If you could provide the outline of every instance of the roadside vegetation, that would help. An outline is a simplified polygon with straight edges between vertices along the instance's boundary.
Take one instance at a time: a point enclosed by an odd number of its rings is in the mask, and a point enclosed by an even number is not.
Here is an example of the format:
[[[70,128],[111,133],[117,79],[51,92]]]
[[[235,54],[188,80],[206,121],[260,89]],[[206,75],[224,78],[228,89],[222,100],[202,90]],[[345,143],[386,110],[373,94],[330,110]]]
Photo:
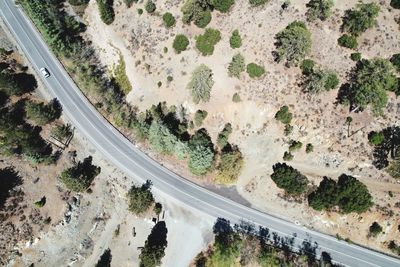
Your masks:
[[[153,195],[151,191],[151,183],[152,182],[148,181],[140,186],[133,185],[127,194],[129,209],[132,213],[139,215],[147,212],[154,203],[154,199]]]

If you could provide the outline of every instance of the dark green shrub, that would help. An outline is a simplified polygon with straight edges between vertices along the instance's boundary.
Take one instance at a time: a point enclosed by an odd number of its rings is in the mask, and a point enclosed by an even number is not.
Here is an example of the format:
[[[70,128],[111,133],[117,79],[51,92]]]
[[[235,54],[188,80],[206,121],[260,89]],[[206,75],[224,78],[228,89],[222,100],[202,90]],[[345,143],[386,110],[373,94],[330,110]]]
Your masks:
[[[194,117],[194,122],[197,127],[200,127],[202,124],[204,119],[207,117],[208,113],[207,111],[203,110],[197,110]]]
[[[307,19],[311,21],[313,21],[317,19],[319,19],[323,21],[330,17],[332,13],[332,8],[334,4],[333,0],[311,0],[305,5],[308,9],[306,13]]]
[[[374,132],[370,132],[368,136],[369,143],[373,145],[378,145],[382,144],[385,138],[383,132],[381,131],[377,132],[373,131]]]
[[[225,13],[229,11],[231,7],[235,2],[235,0],[211,0],[210,2],[213,7],[217,10],[223,13]]]
[[[294,156],[290,153],[291,152],[285,151],[283,156],[283,160],[285,161],[289,161],[293,160]]]
[[[265,74],[265,70],[263,66],[258,65],[254,63],[251,63],[247,65],[246,70],[250,77],[253,78],[258,78],[264,75]]]
[[[275,119],[283,123],[284,124],[290,124],[293,115],[289,111],[289,107],[285,105],[284,107],[283,105],[275,115]]]
[[[308,179],[297,170],[292,167],[287,165],[284,163],[278,163],[273,166],[273,173],[271,174],[271,178],[276,184],[280,188],[284,189],[287,194],[294,195],[298,195],[302,193],[307,189]]]
[[[369,28],[373,27],[376,22],[376,19],[379,13],[380,9],[379,5],[375,3],[369,3],[367,4],[361,3],[356,6],[356,8],[351,10],[346,10],[343,19],[343,24],[342,26],[343,30],[349,33],[354,36],[358,36]]]
[[[137,3],[139,1],[137,0],[124,0],[124,2],[128,8],[132,6],[133,3]]]
[[[221,35],[219,31],[211,28],[207,28],[203,34],[196,37],[196,46],[203,56],[212,55],[214,51],[214,47],[221,39]]]
[[[232,132],[232,126],[230,123],[226,123],[222,131],[218,134],[217,141],[218,146],[222,149],[228,144],[228,139],[230,135]]]
[[[241,98],[239,94],[238,93],[234,93],[234,95],[232,97],[232,101],[236,103],[240,102],[241,100]]]
[[[156,9],[156,5],[155,4],[152,0],[148,0],[145,5],[145,9],[149,14],[154,13]]]
[[[138,15],[142,15],[143,13],[143,9],[139,8],[137,10]]]
[[[113,0],[96,0],[97,2],[100,14],[100,16],[103,22],[108,25],[112,23],[114,20],[115,15],[113,7]]]
[[[350,55],[350,57],[353,61],[357,61],[361,60],[361,53],[357,52],[353,53]]]
[[[195,25],[201,28],[203,28],[207,26],[211,20],[211,13],[210,9],[212,8],[209,2],[210,1],[194,0],[186,0],[182,8],[182,12],[183,14],[182,21],[186,24],[190,24],[192,20],[195,24]]]
[[[230,44],[231,48],[239,48],[242,44],[242,40],[238,30],[234,30],[230,38]]]
[[[306,153],[310,153],[313,152],[314,148],[314,146],[310,143],[309,142],[306,146]]]
[[[392,7],[396,9],[400,9],[400,0],[391,0],[390,5]]]
[[[38,201],[34,202],[34,205],[39,208],[43,207],[46,203],[46,197],[44,196]]]
[[[352,49],[355,49],[358,45],[357,38],[353,36],[345,34],[344,34],[338,39],[338,43],[340,46]]]
[[[137,266],[146,267],[155,267],[161,265],[161,261],[165,254],[165,250],[167,246],[167,232],[166,223],[163,221],[159,221],[153,228],[146,241],[143,248],[142,248],[139,256],[140,262]]]
[[[68,0],[69,3],[74,6],[85,5],[87,5],[88,4],[90,0]]]
[[[229,76],[233,76],[234,77],[239,78],[241,73],[245,70],[246,65],[245,64],[245,60],[243,56],[239,53],[232,57],[232,60],[228,67]]]
[[[173,42],[173,47],[174,49],[178,54],[186,50],[189,44],[189,40],[188,39],[185,35],[181,34],[180,34],[176,36]]]
[[[302,142],[298,141],[292,140],[289,146],[289,152],[291,152],[301,149],[302,145]]]
[[[166,27],[170,27],[174,26],[176,21],[174,16],[170,13],[168,12],[163,15],[163,21]]]
[[[383,229],[379,224],[378,222],[374,222],[369,228],[369,235],[373,237],[375,237],[381,233]]]
[[[204,10],[206,11],[201,11],[198,16],[194,22],[195,25],[200,28],[205,28],[210,22],[212,18],[211,11],[209,10]]]
[[[315,63],[313,60],[309,59],[304,59],[301,64],[300,67],[301,70],[304,75],[308,75],[312,73],[314,69]]]
[[[59,103],[56,99],[53,99],[52,101],[47,104],[43,102],[38,103],[30,101],[26,102],[25,107],[26,117],[31,120],[33,120],[36,124],[41,125],[47,124],[48,123],[57,119],[61,116],[62,109],[60,104]]]

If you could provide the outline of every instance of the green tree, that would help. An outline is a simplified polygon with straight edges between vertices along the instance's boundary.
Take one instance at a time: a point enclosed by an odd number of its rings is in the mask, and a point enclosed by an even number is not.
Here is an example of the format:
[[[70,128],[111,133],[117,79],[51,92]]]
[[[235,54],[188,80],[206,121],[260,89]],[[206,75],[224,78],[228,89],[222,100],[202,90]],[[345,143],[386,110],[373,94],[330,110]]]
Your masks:
[[[308,197],[308,202],[311,207],[316,210],[328,210],[332,208],[338,204],[338,199],[339,199],[337,186],[336,181],[327,177],[324,177],[316,191],[312,192]]]
[[[228,139],[230,135],[232,132],[232,127],[230,123],[226,123],[222,131],[218,134],[217,141],[218,146],[222,149],[228,144]]]
[[[210,13],[211,6],[209,2],[210,1],[200,0],[186,0],[181,10],[183,14],[182,19],[185,24],[190,24],[192,20],[193,21],[195,25],[201,28],[205,28],[209,23],[211,20],[211,11]]]
[[[339,207],[343,213],[349,213],[354,212],[361,213],[367,210],[373,205],[372,198],[366,186],[355,178],[346,174],[342,174],[338,180],[339,202]]]
[[[56,125],[52,128],[51,133],[51,135],[55,137],[58,140],[62,142],[63,141],[67,138],[69,138],[72,134],[71,124],[63,124],[61,125]]]
[[[194,117],[194,121],[196,126],[199,127],[202,125],[204,119],[207,117],[208,113],[207,111],[203,110],[197,110]]]
[[[204,34],[197,36],[196,37],[196,47],[201,53],[204,56],[212,55],[214,51],[214,47],[221,39],[221,35],[219,31],[211,28],[207,28],[204,33]]]
[[[216,183],[227,184],[231,184],[235,182],[239,176],[243,167],[244,163],[243,157],[241,152],[236,149],[232,149],[234,150],[223,151],[221,155],[220,162],[217,168],[218,172],[216,178]]]
[[[304,23],[299,21],[294,21],[288,25],[285,29],[279,32],[275,37],[277,41],[276,43],[277,53],[277,59],[280,61],[286,60],[288,65],[296,65],[303,60],[306,55],[310,53],[311,47],[311,34]]]
[[[310,0],[306,5],[308,9],[306,13],[307,19],[311,21],[313,21],[317,19],[319,19],[323,21],[330,17],[332,13],[332,8],[334,4],[333,0]]]
[[[378,132],[373,131],[368,134],[368,140],[370,144],[375,145],[379,145],[383,143],[385,139],[385,137],[382,131],[378,131]]]
[[[309,59],[304,59],[301,64],[300,67],[300,68],[302,71],[303,75],[310,75],[314,70],[315,62],[313,60]]]
[[[396,9],[400,9],[400,0],[391,0],[390,5],[392,7]]]
[[[140,262],[139,267],[153,267],[161,265],[161,260],[165,255],[165,250],[167,246],[167,234],[168,232],[164,221],[159,221],[153,228],[146,241],[143,247],[139,256]]]
[[[248,75],[252,78],[259,78],[265,74],[265,70],[263,66],[258,65],[254,63],[249,63],[246,68]]]
[[[27,101],[25,104],[25,108],[26,116],[28,119],[32,120],[39,125],[43,125],[48,123],[57,119],[61,116],[62,109],[57,99],[53,99],[52,101],[47,104],[46,104],[42,102],[39,103],[31,101]]]
[[[170,27],[174,26],[176,22],[175,18],[170,12],[166,12],[163,16],[163,21],[166,27],[170,28]]]
[[[145,10],[150,14],[155,12],[156,8],[156,7],[155,3],[151,0],[147,0],[147,1],[145,5]]]
[[[361,53],[355,52],[356,53],[352,53],[350,56],[350,57],[352,60],[357,62],[357,61],[361,60],[362,56]]]
[[[232,57],[232,60],[228,67],[228,69],[229,75],[238,78],[240,78],[240,74],[244,71],[246,66],[244,57],[239,53]]]
[[[113,7],[113,0],[96,0],[99,10],[101,19],[104,23],[108,25],[112,23],[114,21],[115,15]]]
[[[351,49],[355,49],[358,45],[357,38],[353,36],[347,34],[343,34],[338,40],[338,44],[343,47]]]
[[[162,122],[155,120],[154,119],[149,129],[149,140],[150,144],[152,147],[154,149],[158,152],[165,154],[173,154],[175,151],[175,147],[178,141],[177,137],[173,134],[170,131]]]
[[[372,104],[373,111],[377,114],[380,114],[382,108],[386,106],[387,98],[386,90],[393,91],[398,87],[397,79],[394,73],[394,67],[388,60],[382,59],[371,59],[373,60],[362,59],[353,71],[348,95],[343,99],[349,103],[355,108],[359,108],[363,109]]]
[[[328,91],[334,89],[339,85],[339,81],[336,74],[332,71],[329,71],[315,70],[308,75],[303,84],[304,90],[309,93],[316,94],[321,92]]]
[[[382,231],[383,229],[379,224],[378,222],[373,222],[371,226],[369,228],[369,236],[375,237],[379,235]]]
[[[101,168],[92,164],[92,157],[90,156],[81,161],[80,161],[73,166],[64,170],[61,174],[60,179],[65,185],[69,190],[77,192],[82,192],[86,190],[91,184],[93,180],[96,176],[100,174]]]
[[[214,159],[214,154],[213,145],[210,137],[205,129],[200,129],[192,136],[189,142],[189,161],[188,165],[191,172],[196,175],[203,175],[207,173],[213,167]]]
[[[209,0],[210,4],[217,10],[223,13],[227,13],[230,9],[231,7],[235,2],[235,0]]]
[[[275,119],[283,123],[284,124],[290,124],[291,120],[292,120],[293,114],[289,112],[289,107],[285,105],[284,107],[283,105],[275,115]]]
[[[127,194],[128,204],[129,205],[128,209],[135,214],[141,214],[146,212],[154,203],[154,199],[153,195],[151,191],[151,183],[148,179],[148,181],[140,186],[133,185]]]
[[[278,163],[273,166],[273,173],[271,174],[271,178],[276,184],[280,188],[284,189],[287,194],[294,195],[299,195],[305,191],[308,183],[307,177],[303,175],[297,170],[292,167],[287,165],[284,163]]]
[[[376,19],[378,15],[380,10],[379,6],[375,3],[371,3],[365,4],[366,3],[361,3],[357,5],[355,9],[346,10],[343,18],[343,22],[342,26],[343,30],[349,33],[354,36],[358,36],[362,33],[376,24]]]
[[[188,45],[189,45],[189,41],[187,37],[186,36],[182,34],[178,34],[175,38],[173,42],[173,47],[176,52],[176,53],[180,54],[181,52],[186,50]]]
[[[302,142],[293,140],[291,140],[289,147],[289,151],[291,152],[301,149],[302,145]]]
[[[232,33],[232,34],[230,38],[230,45],[232,49],[241,47],[242,43],[242,39],[240,35],[238,30],[234,30]]]
[[[190,91],[193,99],[193,102],[197,104],[201,101],[206,102],[208,102],[210,98],[211,90],[212,86],[214,85],[213,74],[211,69],[206,66],[207,65],[202,64],[193,71],[191,80],[188,85],[187,87]]]
[[[390,62],[394,65],[397,71],[400,72],[400,53],[399,53],[392,55],[392,57],[390,58]]]

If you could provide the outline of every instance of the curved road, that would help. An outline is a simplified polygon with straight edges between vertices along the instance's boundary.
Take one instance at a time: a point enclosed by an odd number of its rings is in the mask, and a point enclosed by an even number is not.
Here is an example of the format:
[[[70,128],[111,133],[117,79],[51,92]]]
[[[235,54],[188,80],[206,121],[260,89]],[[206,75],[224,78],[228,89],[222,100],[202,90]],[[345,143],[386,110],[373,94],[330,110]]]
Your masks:
[[[129,176],[152,180],[155,188],[183,203],[214,217],[223,217],[233,222],[238,222],[243,219],[268,228],[283,237],[293,238],[295,248],[301,246],[303,241],[307,240],[316,247],[316,255],[320,255],[322,251],[329,253],[334,261],[347,266],[373,267],[380,266],[389,267],[400,266],[400,260],[383,254],[338,240],[333,237],[313,231],[242,205],[218,195],[183,178],[163,167],[140,151],[103,118],[93,107],[77,87],[61,65],[43,41],[37,31],[26,17],[19,7],[16,7],[12,0],[0,0],[0,15],[30,61],[37,71],[45,65],[51,73],[51,77],[44,80],[52,96],[56,97],[61,102],[64,112],[79,131],[111,162]]]

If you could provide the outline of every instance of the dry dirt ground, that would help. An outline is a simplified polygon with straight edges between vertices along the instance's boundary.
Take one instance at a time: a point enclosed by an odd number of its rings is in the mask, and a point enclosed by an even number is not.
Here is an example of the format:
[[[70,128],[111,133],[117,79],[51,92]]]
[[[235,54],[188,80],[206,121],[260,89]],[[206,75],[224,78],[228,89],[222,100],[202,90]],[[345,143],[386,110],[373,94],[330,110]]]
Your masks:
[[[281,11],[282,1],[272,0],[264,7],[251,8],[246,0],[237,0],[230,13],[222,14],[215,11],[209,27],[221,30],[222,39],[216,46],[213,56],[203,57],[196,51],[194,37],[204,31],[194,26],[183,25],[180,11],[183,1],[177,0],[156,1],[157,9],[154,15],[138,14],[137,9],[144,8],[143,0],[128,9],[121,0],[114,0],[115,21],[107,27],[100,19],[95,0],[90,2],[83,17],[88,26],[86,37],[92,40],[103,63],[111,68],[118,60],[121,52],[126,63],[126,72],[134,88],[127,97],[128,101],[142,110],[161,101],[165,101],[170,105],[183,105],[191,117],[197,109],[205,109],[209,115],[203,123],[214,139],[225,123],[232,123],[234,131],[229,141],[238,145],[245,157],[245,167],[234,189],[240,194],[234,198],[243,198],[254,207],[291,220],[298,220],[305,225],[330,234],[339,234],[355,242],[379,249],[386,249],[385,240],[400,238],[397,228],[400,210],[394,206],[400,195],[400,183],[391,178],[383,171],[379,171],[372,166],[372,149],[367,142],[367,133],[399,123],[400,111],[400,100],[393,94],[389,94],[389,104],[384,117],[375,118],[369,110],[357,114],[348,114],[348,107],[334,105],[337,94],[337,90],[310,97],[301,92],[299,85],[301,74],[299,68],[287,68],[273,61],[274,35],[294,20],[305,20],[306,0],[292,0],[287,10]],[[294,115],[294,131],[290,139],[300,140],[303,144],[312,143],[315,149],[313,153],[297,152],[294,159],[290,164],[308,176],[315,185],[325,176],[336,178],[342,173],[352,174],[367,185],[377,205],[385,207],[386,211],[377,211],[376,207],[370,212],[359,215],[340,215],[336,213],[314,212],[303,203],[289,202],[281,198],[282,191],[278,189],[270,178],[273,164],[282,160],[283,153],[287,150],[289,138],[283,136],[283,126],[274,119],[275,112],[284,104],[289,105]],[[346,75],[355,64],[350,58],[351,51],[337,45],[337,40],[340,35],[341,18],[345,10],[354,7],[358,0],[335,1],[334,15],[325,22],[306,23],[312,34],[313,47],[310,56],[322,68],[336,70],[342,83],[346,81]],[[387,58],[400,51],[399,24],[394,20],[400,18],[400,12],[389,7],[389,0],[375,1],[382,6],[376,27],[365,32],[359,39],[359,52],[366,58],[382,57]],[[186,87],[193,69],[202,63],[207,65],[213,70],[215,83],[208,103],[194,104]],[[267,73],[262,79],[253,80],[243,73],[240,79],[230,78],[227,72],[227,67],[233,55],[238,52],[244,55],[247,63],[253,62],[264,65]],[[190,38],[189,49],[178,55],[172,50],[173,37],[181,32]],[[159,158],[167,166],[192,179],[207,186],[209,180],[192,178],[181,165],[166,158]],[[376,220],[382,224],[385,232],[376,240],[366,238],[369,226]],[[234,50],[229,47],[230,33],[238,28],[243,38],[243,47]],[[162,24],[162,14],[169,11],[177,18],[176,26],[169,30]],[[351,127],[352,137],[347,137],[346,117],[350,115],[354,119]],[[232,102],[232,96],[236,91],[240,94],[242,101],[238,103]],[[173,76],[173,82],[166,82],[169,75]],[[389,197],[388,190],[393,191],[394,197]],[[159,80],[163,83],[161,87],[156,86]],[[168,52],[164,53],[164,47],[168,47]]]
[[[131,185],[140,181],[134,178],[128,178],[105,160],[79,132],[75,131],[72,141],[55,166],[36,166],[21,158],[0,156],[0,169],[12,165],[24,181],[19,190],[24,193],[22,200],[18,198],[17,207],[18,212],[7,221],[14,224],[14,228],[2,228],[1,242],[8,242],[6,254],[12,254],[8,266],[30,266],[33,262],[35,266],[94,266],[106,248],[110,248],[113,266],[138,266],[139,247],[143,246],[153,226],[152,213],[137,217],[128,212],[125,196]],[[155,199],[163,205],[163,212],[160,219],[165,220],[168,230],[166,255],[163,259],[163,266],[188,266],[194,256],[212,240],[212,229],[213,219],[204,214],[192,211],[183,204],[178,204],[160,192],[155,192]],[[60,173],[67,166],[71,166],[74,160],[80,160],[92,154],[94,164],[101,167],[101,174],[95,178],[91,193],[80,194],[68,193],[58,178]],[[51,99],[37,75],[38,89],[30,96],[39,99]],[[0,47],[16,50],[8,35],[0,28]],[[45,195],[47,204],[41,208],[35,207],[34,202],[40,200]],[[26,59],[15,54],[18,61],[30,67]],[[45,139],[50,130],[47,125],[43,131]],[[51,217],[51,222],[47,225],[44,220]],[[68,122],[68,118],[63,117],[61,121]],[[76,156],[72,156],[72,151],[76,151]],[[27,218],[20,220],[23,214]],[[119,235],[115,232],[119,227]]]

